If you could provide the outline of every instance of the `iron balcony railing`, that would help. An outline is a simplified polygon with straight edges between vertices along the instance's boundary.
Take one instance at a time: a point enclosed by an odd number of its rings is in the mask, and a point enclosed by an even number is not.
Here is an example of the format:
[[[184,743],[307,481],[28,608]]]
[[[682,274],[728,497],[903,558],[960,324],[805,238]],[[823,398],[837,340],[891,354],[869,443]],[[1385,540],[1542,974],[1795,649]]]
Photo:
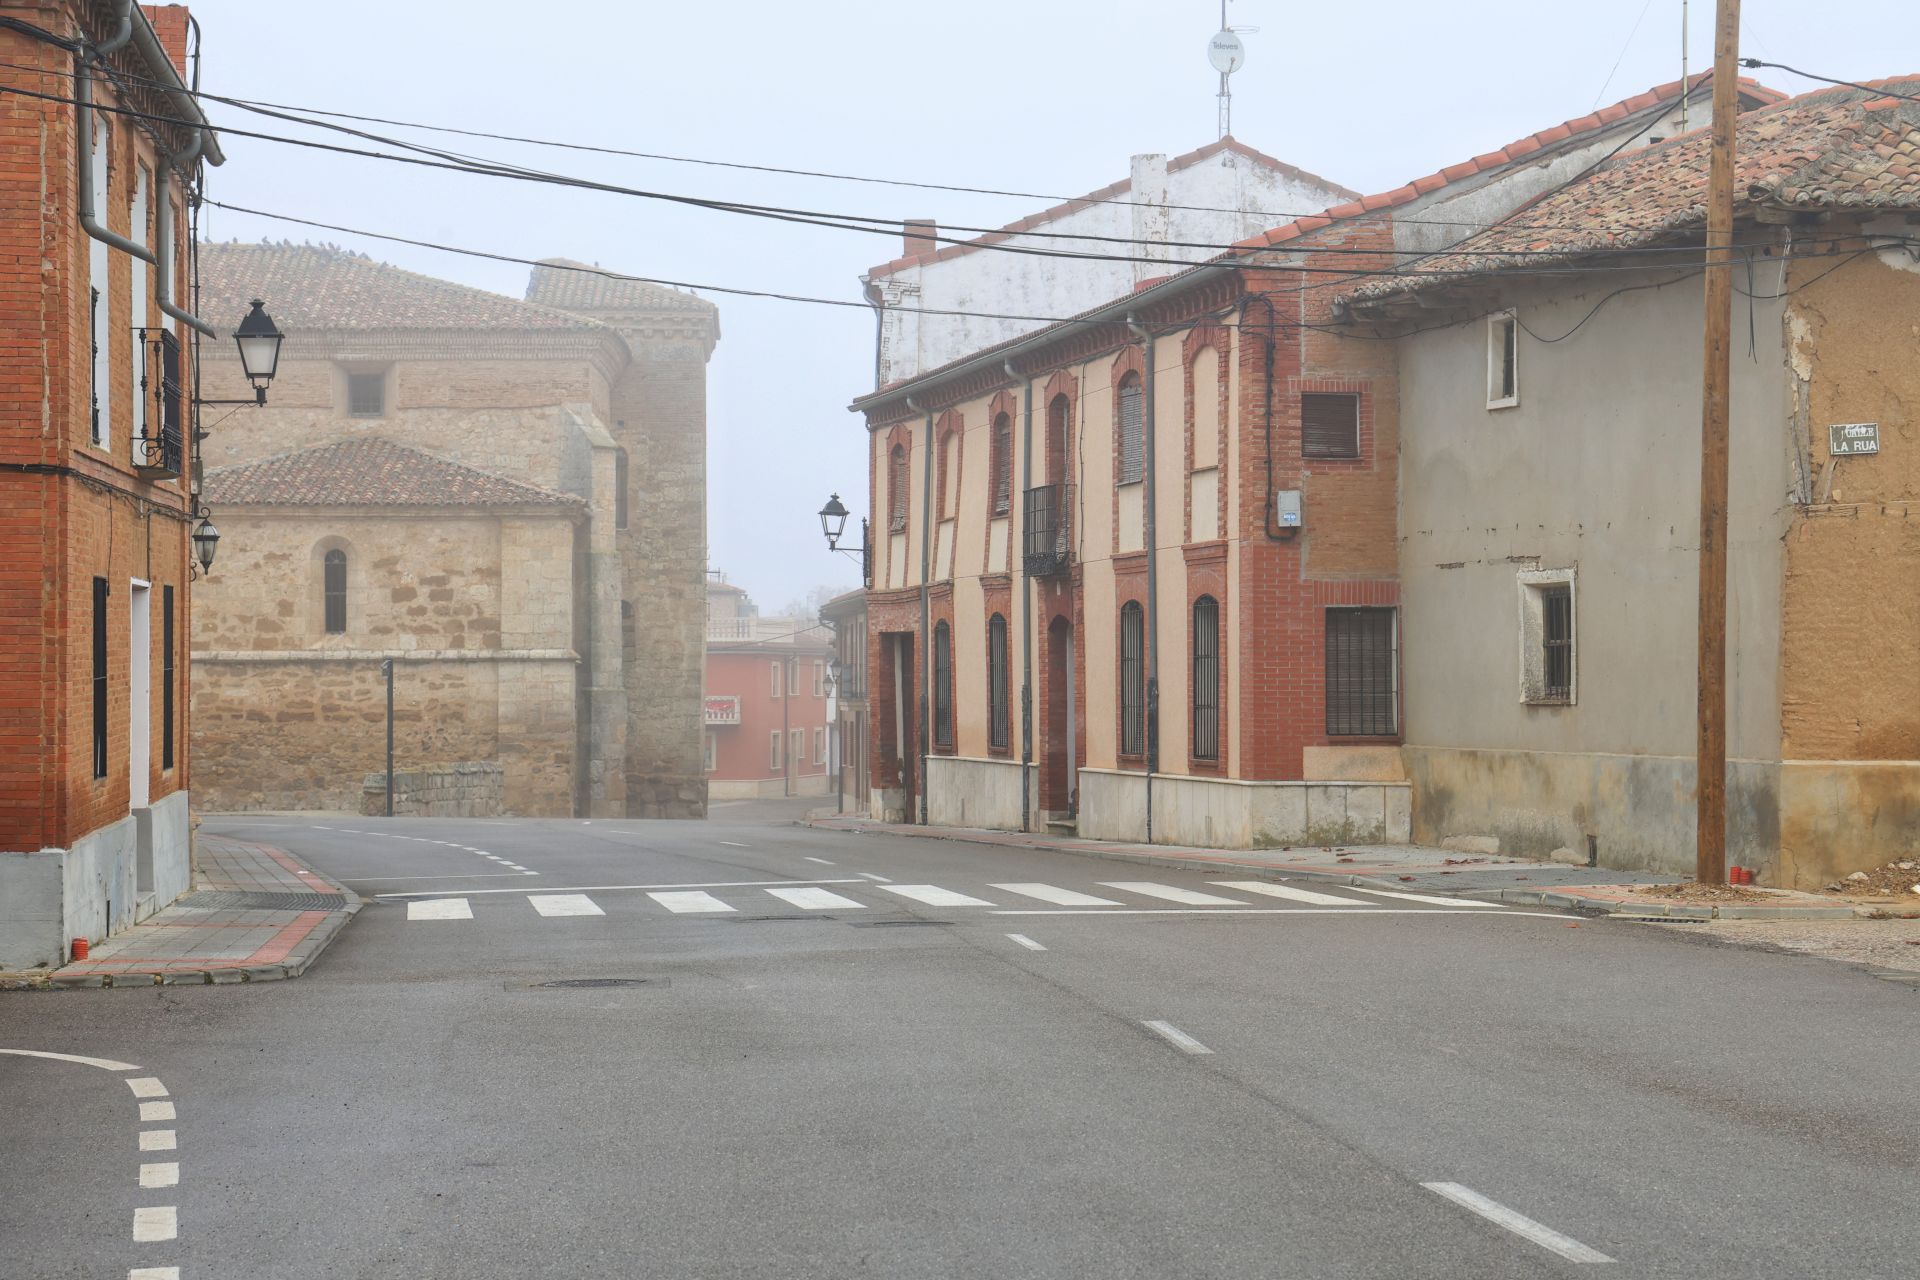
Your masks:
[[[163,329],[143,329],[144,349],[142,383],[149,402],[145,431],[136,441],[136,471],[146,479],[174,479],[182,474],[184,459],[184,389],[181,346],[173,333]]]
[[[1023,522],[1023,560],[1026,573],[1032,576],[1050,576],[1067,572],[1072,564],[1071,539],[1073,486],[1063,483],[1028,488],[1024,493]]]

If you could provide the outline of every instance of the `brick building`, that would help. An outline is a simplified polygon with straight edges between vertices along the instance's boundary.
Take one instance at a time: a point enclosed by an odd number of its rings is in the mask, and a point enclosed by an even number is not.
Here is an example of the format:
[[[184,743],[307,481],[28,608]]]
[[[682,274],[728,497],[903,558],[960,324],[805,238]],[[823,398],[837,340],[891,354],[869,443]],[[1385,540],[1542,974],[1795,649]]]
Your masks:
[[[209,306],[265,291],[287,336],[271,405],[208,444],[208,500],[225,534],[223,564],[206,586],[193,637],[201,674],[195,696],[203,808],[358,808],[364,776],[384,767],[384,661],[396,663],[396,768],[499,762],[508,812],[539,815],[701,816],[706,800],[699,711],[703,654],[705,364],[719,333],[713,305],[682,292],[612,278],[558,258],[535,268],[524,300],[418,275],[336,248],[285,244],[205,244],[200,254]],[[210,395],[239,384],[237,360],[206,361]]]
[[[1373,273],[1419,260],[1613,157],[1673,134],[1685,101],[1696,121],[1709,115],[1705,78],[1664,86],[1403,186],[1262,231],[1201,263],[1145,280],[1064,322],[972,352],[856,399],[869,431],[874,566],[867,615],[874,813],[897,820],[1033,829],[1044,823],[1096,837],[1224,847],[1409,838],[1415,805],[1402,759],[1406,712],[1400,607],[1401,347],[1341,322],[1335,303]],[[971,299],[983,311],[1010,310],[991,292]],[[1778,99],[1750,87],[1743,109]]]
[[[744,591],[720,580],[707,587],[708,605],[705,713],[709,794],[714,800],[823,795],[831,793],[831,692],[828,677],[833,654],[828,631],[813,618],[761,617]]]
[[[188,680],[191,412],[185,393],[195,321],[178,304],[194,295],[183,230],[205,166],[222,162],[219,146],[181,78],[189,56],[185,8],[143,9],[107,0],[1,2],[0,54],[13,91],[0,100],[0,476],[0,927],[0,968],[60,963],[72,938],[99,939],[159,909],[185,890],[190,878]],[[225,326],[242,312],[208,312]]]

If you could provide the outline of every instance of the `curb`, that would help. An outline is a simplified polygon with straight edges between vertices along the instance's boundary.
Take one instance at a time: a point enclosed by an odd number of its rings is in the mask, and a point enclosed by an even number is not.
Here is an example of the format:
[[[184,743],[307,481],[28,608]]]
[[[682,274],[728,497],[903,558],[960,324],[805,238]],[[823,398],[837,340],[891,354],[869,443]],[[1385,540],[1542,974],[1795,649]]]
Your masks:
[[[1346,873],[1276,867],[1272,863],[1200,860],[1114,849],[1083,848],[1020,838],[981,838],[947,829],[928,830],[889,824],[880,827],[848,826],[809,817],[798,825],[862,835],[876,832],[997,847],[1028,848],[1175,870],[1216,870],[1254,873],[1278,878],[1349,886],[1380,886],[1397,881],[1398,872],[1388,869],[1372,873]],[[1837,920],[1865,916],[1866,912],[1849,906],[1797,907],[1633,904],[1544,889],[1457,889],[1422,881],[1407,887],[1443,896],[1574,910],[1601,915],[1639,918],[1777,920]]]
[[[343,906],[334,910],[297,944],[293,953],[280,963],[259,965],[233,963],[205,968],[137,972],[64,974],[58,970],[0,973],[0,991],[139,988],[158,986],[231,985],[293,979],[307,971],[365,904],[356,894],[310,866],[307,872],[341,892]]]

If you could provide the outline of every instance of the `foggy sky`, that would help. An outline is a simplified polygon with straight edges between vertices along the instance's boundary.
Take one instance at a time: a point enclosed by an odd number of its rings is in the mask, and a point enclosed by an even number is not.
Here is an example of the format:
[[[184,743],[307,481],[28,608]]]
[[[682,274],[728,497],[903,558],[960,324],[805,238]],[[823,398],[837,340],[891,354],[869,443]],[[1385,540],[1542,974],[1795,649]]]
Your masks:
[[[746,0],[723,6],[641,0],[331,0],[318,4],[193,0],[205,33],[204,90],[251,99],[688,156],[1073,196],[1125,177],[1130,154],[1187,151],[1215,138],[1215,88],[1204,45],[1218,23],[1218,0],[976,0],[972,4]],[[1384,190],[1679,76],[1681,0],[1378,0],[1365,6],[1233,0],[1229,21],[1263,29],[1246,37],[1247,67],[1234,78],[1234,134],[1250,145],[1363,193]],[[341,157],[227,135],[228,165],[210,173],[210,197],[322,221],[520,257],[569,256],[632,274],[860,301],[859,274],[895,256],[900,237],[803,227],[655,202]],[[865,431],[844,405],[872,386],[871,312],[706,294],[719,305],[723,335],[709,369],[709,559],[770,612],[816,585],[858,586],[855,562],[826,552],[814,512],[836,488],[858,515],[866,506]],[[669,192],[947,224],[999,225],[1041,202],[754,173],[424,134],[402,136],[514,164]],[[1743,53],[1843,79],[1920,72],[1909,0],[1745,0]],[[426,273],[520,297],[528,269],[207,209],[202,229],[209,238],[326,240]],[[1710,65],[1713,0],[1693,0],[1692,69]],[[321,136],[209,103],[216,124]],[[1745,72],[1791,94],[1820,87],[1783,71]]]

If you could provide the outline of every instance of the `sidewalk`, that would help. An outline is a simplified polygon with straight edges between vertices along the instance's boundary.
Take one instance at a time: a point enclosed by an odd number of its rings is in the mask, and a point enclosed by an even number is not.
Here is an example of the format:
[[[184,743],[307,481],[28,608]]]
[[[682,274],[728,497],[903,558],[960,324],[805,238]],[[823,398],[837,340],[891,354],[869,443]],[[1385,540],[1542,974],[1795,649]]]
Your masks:
[[[1643,918],[1843,920],[1885,909],[1887,902],[1855,902],[1785,890],[1743,888],[1704,898],[1696,892],[1654,893],[1654,888],[1671,886],[1675,877],[1636,881],[1632,872],[1468,853],[1418,845],[1373,845],[1278,849],[1230,850],[1135,844],[969,828],[887,824],[864,818],[824,816],[809,819],[806,824],[820,828],[1050,850],[1125,862],[1206,873],[1243,872],[1348,885],[1390,886],[1424,892]]]
[[[224,836],[196,835],[194,889],[170,907],[93,947],[90,958],[53,970],[0,972],[0,990],[60,988],[223,984],[291,978],[303,973],[363,905],[355,895],[278,849]]]

